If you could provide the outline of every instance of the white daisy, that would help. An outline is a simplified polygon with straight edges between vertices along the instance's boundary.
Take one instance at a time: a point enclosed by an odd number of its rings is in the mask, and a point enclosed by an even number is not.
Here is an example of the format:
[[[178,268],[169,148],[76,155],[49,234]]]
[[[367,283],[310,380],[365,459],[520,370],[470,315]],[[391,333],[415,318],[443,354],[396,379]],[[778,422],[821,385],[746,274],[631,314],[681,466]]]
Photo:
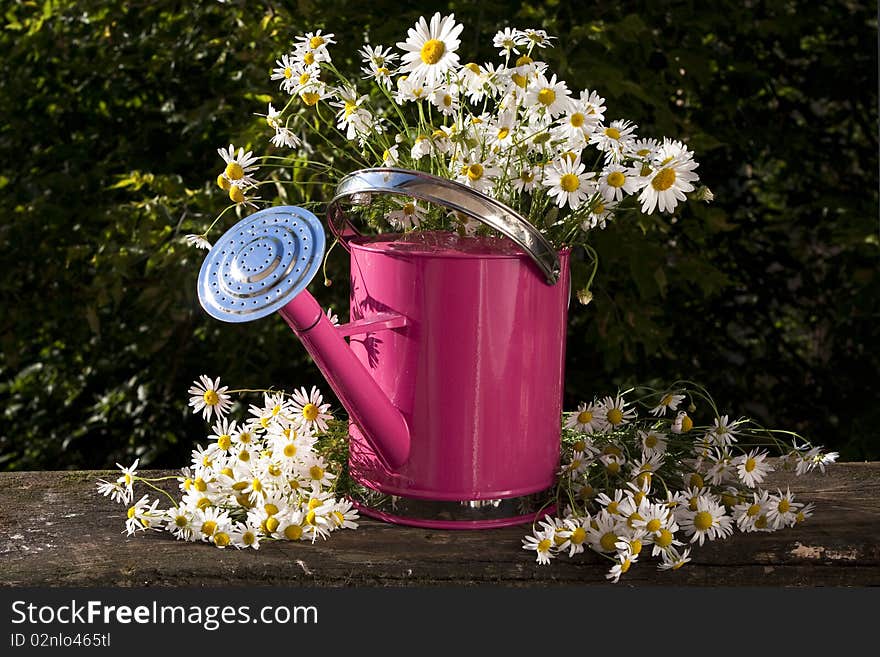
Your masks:
[[[628,423],[636,417],[636,412],[635,408],[627,408],[631,403],[626,401],[620,392],[613,398],[607,395],[602,402],[599,413],[604,431],[610,431]]]
[[[678,203],[686,199],[685,193],[693,191],[694,187],[693,183],[699,180],[699,176],[692,171],[699,166],[689,154],[680,157],[665,161],[644,179],[645,184],[639,196],[639,201],[642,205],[641,211],[646,214],[651,214],[656,209],[662,212],[672,212]]]
[[[456,114],[460,107],[458,95],[454,87],[445,85],[441,85],[434,90],[429,99],[432,104],[445,116],[450,116]]]
[[[693,427],[693,421],[685,411],[680,411],[677,415],[670,428],[671,432],[677,434],[689,432]]]
[[[346,499],[342,499],[335,502],[334,507],[330,515],[334,529],[357,529],[359,516],[357,509],[353,507],[352,503]]]
[[[176,507],[171,507],[165,511],[165,529],[173,534],[177,539],[188,541],[196,540],[193,522],[195,514],[192,509],[181,504]]]
[[[458,172],[455,180],[486,194],[494,184],[495,180],[501,173],[501,169],[495,165],[492,156],[482,156],[479,150],[475,149],[460,154],[454,165]]]
[[[601,423],[599,419],[595,402],[587,403],[580,403],[576,412],[572,413],[566,421],[566,427],[570,428],[574,428],[585,433],[590,434],[600,429]]]
[[[589,213],[580,226],[582,230],[587,231],[597,228],[605,229],[608,223],[614,216],[614,211],[617,206],[617,202],[606,202],[602,196],[598,195],[591,201]]]
[[[284,54],[280,59],[276,60],[274,68],[269,79],[280,81],[280,89],[291,94],[294,87],[299,76],[302,72],[298,67],[293,57],[289,54]]]
[[[565,113],[570,108],[570,93],[565,82],[561,80],[557,81],[555,73],[549,80],[542,75],[529,85],[524,101],[525,106],[536,112],[547,115],[553,118]]]
[[[732,520],[730,516],[726,515],[724,507],[709,496],[702,495],[696,498],[696,510],[687,509],[683,511],[680,521],[682,529],[691,537],[690,542],[698,542],[702,546],[705,539],[711,540],[727,538],[732,532]]]
[[[679,404],[685,399],[685,395],[676,394],[669,392],[662,397],[656,406],[649,411],[651,415],[658,416],[665,416],[667,408],[672,411],[677,410]]]
[[[598,190],[607,202],[620,201],[624,196],[624,194],[634,194],[639,188],[639,180],[631,169],[619,164],[610,164],[603,169],[598,178]]]
[[[536,553],[536,561],[540,564],[549,564],[551,559],[557,556],[550,551],[553,546],[553,538],[554,532],[552,528],[543,530],[533,529],[532,535],[527,535],[522,541],[524,550],[534,550]]]
[[[529,45],[533,47],[544,48],[552,46],[552,40],[557,37],[550,36],[545,30],[535,29],[524,29],[523,33]]]
[[[313,386],[311,390],[307,395],[305,388],[301,388],[291,394],[292,398],[290,409],[296,423],[303,427],[310,429],[314,428],[325,433],[328,429],[326,421],[333,418],[329,412],[330,404],[323,403],[323,398],[318,388]]]
[[[594,144],[605,153],[605,160],[611,162],[619,162],[636,137],[634,133],[637,126],[626,120],[614,120],[607,126],[599,125],[590,138],[590,143]]]
[[[312,54],[314,62],[330,62],[331,58],[327,47],[336,43],[334,33],[323,34],[320,29],[315,32],[309,32],[302,36],[297,36],[294,45],[295,49],[299,52],[305,54]]]
[[[785,493],[778,489],[778,494],[771,495],[768,504],[767,519],[774,529],[795,525],[797,514],[803,505],[794,501],[794,496],[788,488]]]
[[[240,549],[250,548],[258,550],[260,546],[260,535],[258,529],[242,522],[236,522],[229,528],[228,532],[232,545]]]
[[[734,505],[731,514],[741,532],[748,533],[758,531],[756,524],[761,517],[766,518],[770,503],[770,495],[768,491],[764,490],[753,492],[751,501],[747,501]]]
[[[714,419],[713,426],[707,432],[707,440],[713,445],[720,447],[726,447],[737,441],[735,429],[746,420],[742,419],[730,422],[727,414]]]
[[[750,488],[754,488],[764,480],[769,473],[773,471],[773,467],[771,463],[767,462],[768,453],[753,449],[752,451],[734,459],[733,463],[736,468],[740,481],[746,486]]]
[[[672,547],[668,550],[663,552],[662,555],[663,562],[657,568],[661,570],[677,570],[687,563],[691,561],[689,554],[690,554],[690,548],[686,548],[683,552],[680,553]]]
[[[395,61],[399,55],[392,52],[390,48],[385,48],[380,45],[374,46],[366,45],[358,51],[362,58],[364,65],[361,70],[370,78],[375,80],[389,90],[392,84],[391,75],[394,69]]]
[[[425,209],[418,205],[418,201],[414,199],[403,199],[395,198],[394,202],[399,206],[385,215],[386,220],[397,230],[407,231],[419,226],[426,216]]]
[[[205,235],[188,234],[184,238],[188,245],[199,249],[210,250],[212,247],[211,243],[206,239]]]
[[[653,429],[646,430],[638,430],[638,436],[641,446],[643,452],[646,456],[650,456],[654,454],[665,454],[667,447],[667,439],[666,434]]]
[[[502,30],[497,32],[493,38],[493,47],[498,48],[499,56],[503,57],[508,56],[512,53],[519,54],[520,51],[518,47],[527,44],[528,40],[524,33],[518,29],[507,27]]]
[[[594,171],[586,171],[586,166],[577,159],[572,161],[568,158],[563,158],[553,162],[552,167],[547,170],[543,183],[548,189],[548,193],[560,208],[567,206],[573,210],[580,207],[587,198],[593,193],[594,185],[591,180],[595,175]]]
[[[234,147],[231,143],[227,149],[220,148],[216,150],[227,164],[221,175],[230,185],[235,184],[242,186],[250,186],[256,183],[250,174],[258,168],[256,164],[260,159],[253,155],[252,151],[245,152],[243,148],[238,148],[237,154]]]
[[[618,550],[615,556],[615,563],[605,577],[617,584],[622,575],[628,572],[632,564],[636,562],[638,558],[638,554],[634,551],[628,546]]]
[[[408,29],[408,37],[406,41],[396,43],[397,47],[405,51],[402,60],[401,72],[415,79],[421,80],[432,86],[445,82],[447,72],[452,70],[457,66],[459,59],[456,51],[460,44],[459,36],[463,29],[463,25],[455,23],[453,14],[444,17],[438,12],[431,17],[430,24],[422,16],[413,28]]]
[[[399,146],[395,144],[383,152],[382,159],[382,166],[391,167],[398,165],[400,161],[399,154]]]
[[[602,510],[598,514],[594,516],[588,531],[590,543],[595,551],[606,553],[616,552],[616,545],[620,538],[622,524],[617,516],[613,515],[606,510]]]
[[[213,412],[219,418],[225,416],[232,405],[231,397],[226,393],[228,386],[220,387],[220,377],[212,381],[207,375],[201,375],[198,381],[194,381],[188,392],[191,396],[189,402],[195,414],[201,411],[204,419],[209,422]]]
[[[520,169],[518,175],[511,181],[515,190],[522,193],[531,192],[537,185],[540,179],[540,170],[526,163]]]

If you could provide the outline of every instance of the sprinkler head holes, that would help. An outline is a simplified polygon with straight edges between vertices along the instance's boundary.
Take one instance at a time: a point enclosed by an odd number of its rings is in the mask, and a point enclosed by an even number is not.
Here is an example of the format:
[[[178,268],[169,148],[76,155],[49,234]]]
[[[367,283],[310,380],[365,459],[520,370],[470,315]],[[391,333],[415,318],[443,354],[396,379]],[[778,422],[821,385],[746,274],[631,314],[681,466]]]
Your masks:
[[[217,319],[234,323],[250,321],[264,317],[282,308],[307,286],[320,269],[325,247],[325,237],[321,222],[310,211],[294,206],[280,206],[259,211],[240,221],[226,232],[209,251],[199,272],[198,293],[200,303],[208,314]]]

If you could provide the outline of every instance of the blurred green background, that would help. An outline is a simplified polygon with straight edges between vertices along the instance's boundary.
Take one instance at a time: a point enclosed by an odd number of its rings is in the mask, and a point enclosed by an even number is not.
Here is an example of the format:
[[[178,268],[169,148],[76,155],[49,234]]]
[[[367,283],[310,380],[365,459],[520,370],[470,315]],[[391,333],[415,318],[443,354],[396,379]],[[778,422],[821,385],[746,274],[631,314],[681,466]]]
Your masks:
[[[423,13],[451,10],[465,26],[462,61],[495,59],[490,37],[503,26],[541,27],[561,38],[549,61],[570,87],[597,89],[607,100],[607,117],[634,119],[641,135],[685,138],[696,153],[702,180],[715,192],[714,204],[686,203],[672,220],[613,225],[594,240],[602,258],[592,305],[573,304],[568,345],[566,407],[630,384],[690,379],[707,386],[723,410],[796,431],[852,460],[880,458],[880,353],[876,347],[880,280],[878,274],[877,16],[875,3],[770,1],[568,3],[556,2],[274,2],[69,1],[7,2],[0,8],[0,154],[0,242],[4,256],[0,326],[0,469],[98,468],[140,457],[146,466],[182,466],[208,427],[186,407],[186,389],[200,373],[219,376],[232,387],[259,388],[323,384],[323,379],[281,320],[233,326],[208,319],[197,302],[195,282],[204,253],[181,244],[183,234],[201,232],[228,203],[212,181],[222,167],[216,149],[231,142],[263,150],[269,134],[256,112],[265,112],[267,94],[282,100],[268,73],[297,33],[320,28],[337,34],[333,61],[351,71],[363,39],[392,46]],[[347,263],[337,251],[330,263],[337,285],[312,289],[321,301],[347,314]]]

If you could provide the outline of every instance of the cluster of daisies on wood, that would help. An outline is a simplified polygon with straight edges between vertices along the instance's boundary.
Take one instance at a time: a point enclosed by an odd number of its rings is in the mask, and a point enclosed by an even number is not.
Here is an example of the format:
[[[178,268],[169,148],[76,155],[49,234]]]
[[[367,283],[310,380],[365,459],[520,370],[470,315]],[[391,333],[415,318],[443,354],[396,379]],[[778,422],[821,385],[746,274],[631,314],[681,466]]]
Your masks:
[[[277,107],[270,102],[265,118],[273,132],[270,140],[276,149],[269,158],[232,145],[218,150],[226,165],[216,181],[234,203],[257,206],[259,186],[269,184],[275,189],[294,181],[293,170],[311,168],[325,176],[340,176],[355,167],[386,166],[418,170],[453,179],[509,205],[528,219],[557,247],[586,243],[586,234],[624,211],[671,212],[689,196],[709,202],[713,196],[706,186],[698,187],[697,163],[686,145],[675,139],[640,137],[632,121],[606,116],[606,100],[593,90],[571,90],[540,57],[556,39],[542,30],[505,28],[493,37],[500,59],[496,62],[463,62],[458,53],[463,26],[450,15],[435,14],[429,21],[422,17],[395,49],[377,44],[367,44],[358,52],[362,59],[362,80],[347,80],[334,64],[331,55],[336,36],[319,30],[295,38],[292,51],[281,56],[270,76],[289,97]],[[455,230],[464,234],[490,230],[460,214],[403,197],[373,203],[367,220],[401,231],[416,229]],[[196,247],[211,248],[206,234],[186,236]],[[260,181],[256,173],[264,161],[273,172]],[[357,88],[366,83],[370,87],[366,94]]]
[[[314,449],[317,438],[328,430],[327,422],[332,417],[320,391],[263,392],[263,405],[250,405],[247,418],[239,422],[227,416],[233,405],[232,393],[216,379],[204,375],[190,387],[190,406],[206,420],[215,420],[209,442],[193,451],[190,466],[179,476],[151,478],[137,474],[138,461],[129,467],[118,466],[123,470],[116,480],[98,482],[98,491],[127,506],[126,532],[130,535],[147,530],[168,531],[181,540],[210,542],[218,547],[259,548],[261,540],[314,540],[327,538],[334,530],[357,527],[358,514],[349,500],[334,493],[337,474],[331,472],[326,459]],[[178,480],[180,500],[168,493],[158,485],[165,480]],[[146,493],[134,501],[135,483],[148,488],[153,497]],[[162,497],[170,501],[170,507],[159,508]]]
[[[564,429],[564,456],[559,475],[556,503],[562,514],[541,519],[523,541],[523,549],[535,551],[537,563],[546,564],[559,555],[572,557],[588,549],[608,558],[611,565],[607,577],[616,582],[643,554],[658,558],[660,570],[677,569],[689,562],[692,546],[730,537],[736,528],[742,532],[771,532],[796,525],[812,515],[814,504],[796,501],[790,489],[771,491],[760,486],[775,468],[793,469],[797,475],[824,469],[839,456],[835,452],[826,453],[791,432],[763,428],[752,420],[721,415],[706,390],[692,384],[663,391],[645,390],[629,401],[624,393],[583,404],[567,417]],[[692,416],[698,405],[710,410],[711,420],[704,426],[696,425]],[[678,410],[686,401],[688,410]]]

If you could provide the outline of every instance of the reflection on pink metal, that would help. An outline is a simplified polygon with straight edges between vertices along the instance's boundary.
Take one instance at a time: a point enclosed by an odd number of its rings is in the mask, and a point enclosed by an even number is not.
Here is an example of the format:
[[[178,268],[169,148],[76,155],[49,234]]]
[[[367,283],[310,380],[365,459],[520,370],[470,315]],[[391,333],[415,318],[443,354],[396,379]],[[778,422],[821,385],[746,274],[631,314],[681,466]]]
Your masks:
[[[550,285],[528,255],[507,239],[462,237],[444,233],[414,232],[407,236],[360,238],[351,242],[351,325],[334,328],[311,296],[304,291],[280,311],[308,349],[351,416],[350,471],[355,480],[373,490],[397,496],[434,501],[493,500],[523,496],[551,488],[559,462],[561,409],[569,285],[567,249],[560,252],[561,276],[556,285]],[[486,527],[529,521],[535,514],[479,522],[401,521],[424,526]],[[377,512],[378,517],[394,520],[393,516]],[[341,336],[350,335],[350,349]]]

